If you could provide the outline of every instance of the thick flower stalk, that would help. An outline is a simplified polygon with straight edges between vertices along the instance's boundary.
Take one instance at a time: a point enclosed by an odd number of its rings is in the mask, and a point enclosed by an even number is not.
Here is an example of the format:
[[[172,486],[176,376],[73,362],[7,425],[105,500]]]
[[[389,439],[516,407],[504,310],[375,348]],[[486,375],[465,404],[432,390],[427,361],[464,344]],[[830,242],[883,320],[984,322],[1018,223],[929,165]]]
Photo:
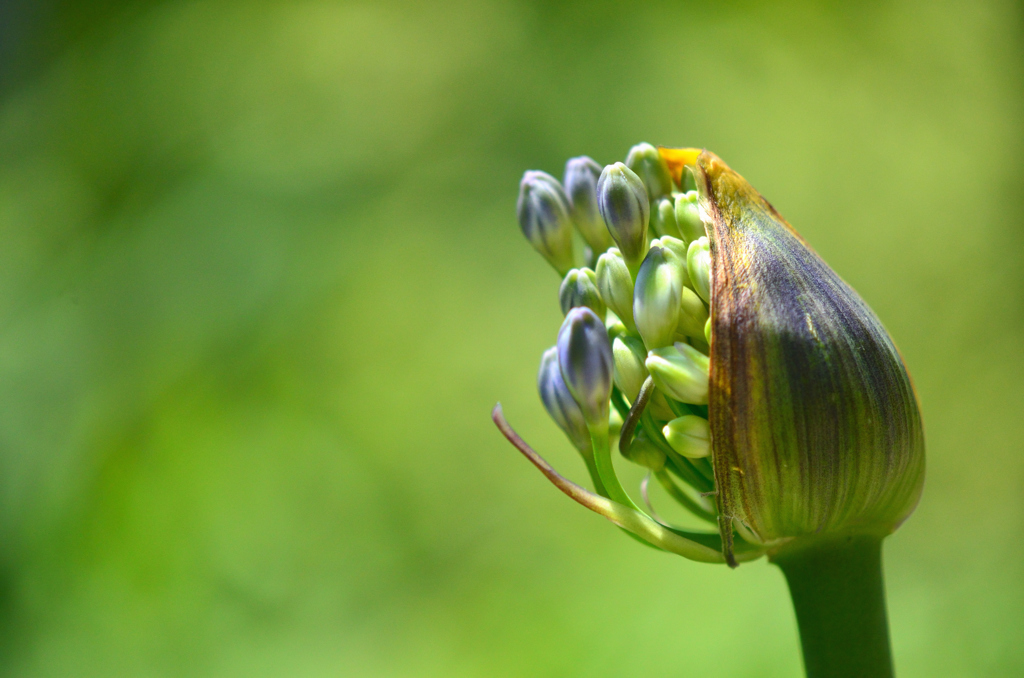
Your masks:
[[[639,143],[622,162],[602,168],[588,157],[575,158],[566,166],[566,191],[546,173],[527,172],[520,187],[519,218],[525,235],[564,279],[558,295],[565,318],[555,347],[544,354],[539,379],[542,401],[586,462],[595,490],[589,491],[558,474],[509,427],[498,405],[492,416],[505,435],[562,491],[653,547],[704,562],[738,563],[767,555],[786,575],[797,611],[807,673],[814,678],[892,676],[880,565],[880,543],[910,515],[920,496],[924,475],[924,442],[916,395],[899,353],[873,311],[817,255],[760,194],[715,155],[695,149],[659,149]],[[647,484],[653,479],[676,502],[713,528],[705,532],[664,523],[652,506]],[[647,510],[636,503],[617,477],[611,452],[616,440],[621,457],[648,469],[640,494]]]

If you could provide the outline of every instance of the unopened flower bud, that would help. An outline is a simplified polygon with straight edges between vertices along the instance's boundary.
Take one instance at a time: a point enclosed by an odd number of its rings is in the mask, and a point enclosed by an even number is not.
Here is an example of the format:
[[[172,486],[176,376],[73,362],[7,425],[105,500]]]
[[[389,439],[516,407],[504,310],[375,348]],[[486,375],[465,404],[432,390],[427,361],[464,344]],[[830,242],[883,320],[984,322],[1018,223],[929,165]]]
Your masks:
[[[629,447],[624,453],[625,457],[632,462],[656,472],[660,471],[664,468],[667,455],[652,442],[645,431],[640,431],[633,439]]]
[[[564,381],[583,414],[589,426],[607,426],[609,405],[614,370],[611,346],[605,326],[595,313],[589,308],[581,307],[569,310],[559,332],[557,344],[558,359]]]
[[[566,165],[564,177],[564,188],[569,200],[571,216],[578,230],[591,249],[594,256],[598,256],[612,246],[612,239],[598,208],[597,195],[597,183],[603,168],[590,157],[580,156],[569,160]]]
[[[633,313],[636,326],[646,345],[650,348],[669,346],[673,343],[678,322],[681,295],[683,288],[685,262],[670,251],[661,247],[651,247],[638,273],[634,293]]]
[[[687,262],[689,276],[691,283],[698,294],[705,302],[710,302],[711,296],[710,290],[711,282],[711,261],[710,242],[706,236],[691,242],[688,249]]]
[[[656,201],[671,194],[673,187],[673,181],[667,165],[656,148],[648,143],[641,143],[632,147],[627,156],[625,164],[631,170],[642,180],[651,201]]]
[[[647,352],[643,342],[637,336],[628,334],[616,337],[613,342],[614,372],[614,380],[616,385],[630,403],[635,402],[644,382],[649,376],[645,363]],[[671,419],[674,415],[663,393],[655,388],[646,407],[656,418],[662,420]]]
[[[572,308],[581,307],[590,308],[600,318],[605,318],[606,308],[597,287],[597,278],[595,272],[587,268],[569,270],[559,289],[559,300],[563,315],[568,313]]]
[[[559,367],[556,347],[552,347],[543,354],[538,375],[538,389],[543,405],[551,417],[567,436],[577,449],[585,452],[591,449],[590,436],[582,412],[566,386]]]
[[[680,232],[677,222],[673,201],[669,198],[662,198],[653,205],[651,213],[649,230],[660,236],[670,236],[674,238],[681,238]]]
[[[677,225],[681,234],[682,239],[688,243],[706,235],[705,227],[700,217],[698,205],[698,195],[696,191],[690,191],[676,196],[674,207]]]
[[[660,247],[667,250],[678,257],[683,264],[681,270],[683,285],[690,285],[688,271],[686,264],[688,249],[686,243],[679,239],[671,236],[663,236],[652,241],[649,247]]]
[[[693,290],[685,286],[682,291],[678,321],[676,332],[686,336],[699,338],[705,335],[706,324],[709,319],[707,310],[703,302]]]
[[[616,437],[620,435],[623,424],[624,423],[622,417],[615,408],[610,408],[609,413],[609,435],[612,437]]]
[[[517,213],[522,232],[534,248],[563,276],[574,265],[573,223],[570,214],[569,200],[558,181],[546,173],[539,171],[527,171],[522,178],[517,206]]]
[[[566,306],[593,298],[593,286],[610,312],[608,330],[590,305],[569,308],[554,351],[545,354],[538,381],[544,405],[581,451],[598,491],[591,493],[560,475],[509,427],[498,405],[491,415],[505,436],[564,493],[652,545],[698,560],[731,564],[767,554],[790,576],[849,553],[850,542],[878,551],[878,540],[895,530],[913,510],[921,493],[924,471],[924,440],[917,400],[903,360],[877,317],[756,190],[712,153],[698,149],[659,149],[671,181],[659,184],[659,164],[649,162],[651,147],[641,144],[630,153],[629,163],[641,176],[620,162],[603,170],[597,184],[597,206],[617,247],[600,254],[593,277],[579,270],[566,283]],[[718,537],[666,525],[636,505],[620,483],[610,455],[610,398],[614,378],[616,408],[625,420],[618,441],[624,455],[653,469],[668,493],[697,516],[718,521]],[[552,178],[535,171],[524,176],[519,218],[529,239],[564,274],[573,267],[568,198]],[[672,207],[682,240],[668,234],[661,200],[673,185],[688,188],[688,176],[697,190],[673,200]],[[647,230],[653,203],[660,237],[648,247]],[[710,455],[711,467],[681,459]],[[694,493],[716,497],[713,512]],[[664,472],[663,452],[669,454],[674,478]],[[628,415],[621,396],[633,399]],[[668,346],[666,336],[685,339]]]
[[[709,358],[691,346],[679,342],[672,346],[655,348],[649,351],[645,364],[656,386],[668,396],[681,402],[692,404],[706,404],[708,400],[708,387]]]
[[[609,338],[612,342],[617,337],[628,333],[629,331],[618,317],[613,312],[607,311],[606,314],[605,324]]]
[[[634,336],[627,335],[614,338],[613,343],[614,375],[615,384],[630,403],[635,401],[645,380],[649,375],[645,362],[646,350],[641,340]]]
[[[630,331],[635,331],[633,311],[634,285],[633,280],[618,248],[611,248],[599,257],[596,268],[596,277],[598,290],[607,307],[615,314]]]
[[[692,167],[709,236],[714,245],[713,308],[710,331],[713,378],[709,391],[709,421],[712,433],[717,502],[727,557],[732,523],[740,520],[760,541],[787,540],[787,549],[799,549],[828,535],[883,537],[896,529],[915,507],[924,481],[924,440],[917,400],[903,360],[881,323],[859,296],[810,248],[778,213],[748,182],[712,153],[689,150],[665,151],[670,165]],[[695,270],[708,266],[690,264],[690,277],[699,292]]]
[[[662,430],[664,436],[673,449],[681,455],[690,458],[699,458],[709,456],[711,452],[710,443],[710,429],[708,421],[702,417],[694,415],[686,415],[674,419],[664,426]]]
[[[598,182],[598,200],[599,210],[630,271],[635,274],[647,250],[647,238],[650,210],[647,192],[641,179],[631,170],[622,163],[615,163],[604,168]]]

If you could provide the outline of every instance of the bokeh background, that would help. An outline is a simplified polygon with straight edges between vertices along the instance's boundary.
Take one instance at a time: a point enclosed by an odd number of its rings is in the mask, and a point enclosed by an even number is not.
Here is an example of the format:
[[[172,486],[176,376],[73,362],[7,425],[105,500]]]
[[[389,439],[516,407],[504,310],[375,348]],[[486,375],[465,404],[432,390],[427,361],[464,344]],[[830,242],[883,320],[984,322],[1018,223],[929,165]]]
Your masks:
[[[887,543],[885,555],[895,656],[902,677],[1024,676],[1024,15],[1021,4],[996,0],[831,2],[638,3],[477,0],[462,2],[6,1],[0,14],[0,670],[25,677],[388,676],[801,676],[795,625],[781,573],[763,561],[729,571],[646,550],[557,492],[500,437],[487,416],[499,399],[513,424],[563,471],[582,479],[583,467],[538,402],[534,382],[538,360],[558,329],[557,277],[520,237],[514,214],[518,178],[529,167],[560,174],[565,158],[585,153],[609,164],[637,141],[710,147],[757,186],[879,314],[904,352],[920,394],[928,439],[929,480],[917,514]]]

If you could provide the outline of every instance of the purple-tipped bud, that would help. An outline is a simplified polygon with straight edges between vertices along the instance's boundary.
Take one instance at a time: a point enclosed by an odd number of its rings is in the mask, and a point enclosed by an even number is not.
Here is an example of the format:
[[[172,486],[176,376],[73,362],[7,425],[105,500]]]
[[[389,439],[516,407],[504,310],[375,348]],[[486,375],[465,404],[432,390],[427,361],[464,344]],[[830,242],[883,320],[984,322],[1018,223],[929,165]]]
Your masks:
[[[569,270],[559,289],[559,299],[562,312],[566,315],[572,308],[581,307],[587,307],[594,311],[599,318],[604,318],[606,313],[606,307],[597,288],[597,278],[595,272],[587,268]]]
[[[647,251],[647,235],[650,213],[650,206],[646,189],[640,178],[623,163],[615,163],[604,168],[598,183],[598,203],[600,212],[630,271],[635,274]]]
[[[588,424],[606,426],[608,421],[608,411],[614,371],[612,350],[605,326],[590,308],[581,307],[570,310],[565,319],[559,332],[557,344],[558,360],[566,386],[580,408]]]
[[[538,375],[538,389],[543,405],[551,417],[567,436],[577,449],[586,452],[591,449],[590,437],[583,414],[568,389],[562,376],[558,361],[557,348],[553,346],[543,354]]]
[[[668,166],[657,149],[649,143],[640,143],[631,148],[624,164],[637,175],[643,181],[650,200],[655,201],[670,195],[673,188],[673,182]]]
[[[527,171],[522,178],[517,206],[517,213],[522,232],[534,248],[563,276],[574,266],[573,224],[570,214],[569,200],[558,181],[542,171]]]
[[[590,247],[595,259],[613,245],[610,234],[599,211],[597,199],[597,183],[603,168],[590,157],[580,156],[569,160],[566,165],[564,177],[564,187],[570,203],[570,212],[577,229]]]

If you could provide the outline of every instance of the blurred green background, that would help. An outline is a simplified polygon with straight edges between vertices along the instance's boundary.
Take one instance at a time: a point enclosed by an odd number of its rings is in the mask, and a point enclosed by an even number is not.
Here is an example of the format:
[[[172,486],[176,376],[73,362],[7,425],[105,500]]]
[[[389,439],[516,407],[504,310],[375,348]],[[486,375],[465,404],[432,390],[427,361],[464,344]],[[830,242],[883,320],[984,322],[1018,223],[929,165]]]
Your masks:
[[[520,237],[514,213],[518,177],[531,167],[559,174],[567,157],[584,154],[612,163],[637,141],[710,147],[759,188],[881,316],[905,355],[919,391],[928,436],[929,474],[923,502],[885,551],[895,661],[902,677],[1024,676],[1024,13],[1019,3],[994,1],[642,3],[481,0],[440,4],[364,2],[5,2],[0,7],[0,640],[3,671],[16,676],[677,676],[796,677],[802,674],[795,626],[782,576],[763,561],[729,571],[646,550],[557,492],[501,438],[487,417],[496,400],[527,439],[569,476],[584,477],[582,464],[540,406],[534,383],[538,360],[558,329],[557,277]]]

